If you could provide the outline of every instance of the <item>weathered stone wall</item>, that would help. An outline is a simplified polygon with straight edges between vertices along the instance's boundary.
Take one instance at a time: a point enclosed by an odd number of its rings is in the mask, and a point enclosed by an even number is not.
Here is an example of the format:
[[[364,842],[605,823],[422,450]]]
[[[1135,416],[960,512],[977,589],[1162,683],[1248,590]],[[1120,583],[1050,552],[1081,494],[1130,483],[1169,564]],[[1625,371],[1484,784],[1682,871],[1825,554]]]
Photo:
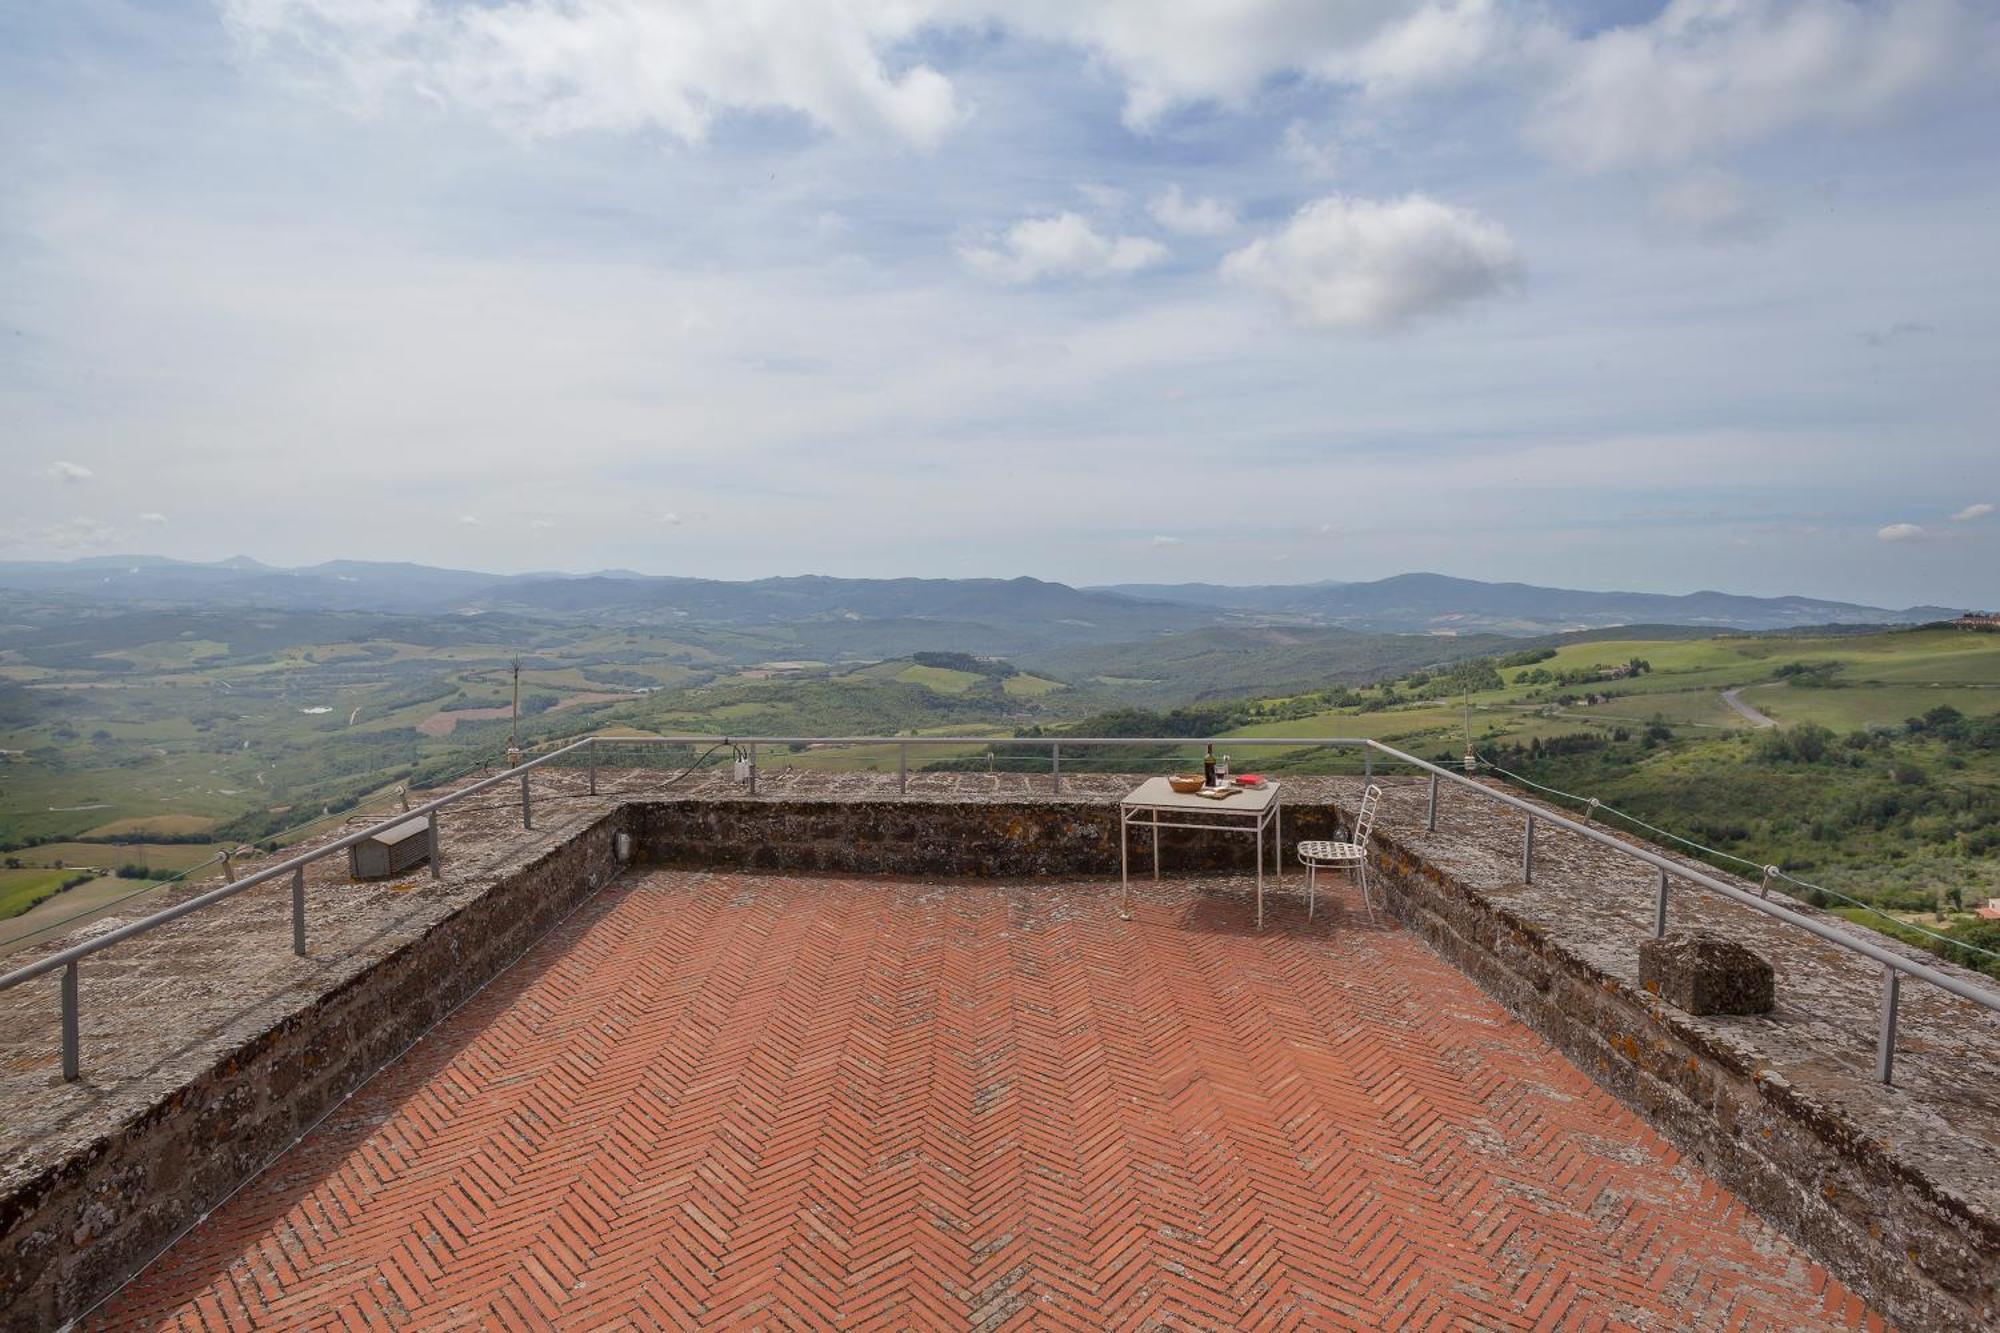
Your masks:
[[[2000,1327],[2000,1230],[1839,1114],[1818,1103],[1652,995],[1584,962],[1531,922],[1507,909],[1505,890],[1478,892],[1378,831],[1370,864],[1392,913],[1609,1091],[1634,1108],[1759,1214],[1788,1232],[1844,1283],[1906,1329],[1968,1329]]]
[[[699,799],[653,802],[631,808],[639,858],[656,864],[690,868],[954,877],[1094,876],[1119,873],[1118,806],[1098,800],[1045,797],[988,801]],[[1256,845],[1239,820],[1234,831],[1220,834],[1171,829],[1160,830],[1162,866],[1176,873],[1248,871],[1255,866]],[[1283,807],[1283,846],[1291,850],[1300,839],[1334,837],[1334,807],[1316,802]],[[1133,873],[1152,871],[1150,829],[1135,825],[1128,840]],[[1265,868],[1272,871],[1278,851],[1267,834]]]
[[[616,871],[611,835],[625,824],[622,809],[499,878],[484,893],[410,940],[289,1011],[192,1081],[164,1093],[146,1111],[0,1196],[0,1328],[50,1330],[86,1310],[385,1063],[507,965]]]

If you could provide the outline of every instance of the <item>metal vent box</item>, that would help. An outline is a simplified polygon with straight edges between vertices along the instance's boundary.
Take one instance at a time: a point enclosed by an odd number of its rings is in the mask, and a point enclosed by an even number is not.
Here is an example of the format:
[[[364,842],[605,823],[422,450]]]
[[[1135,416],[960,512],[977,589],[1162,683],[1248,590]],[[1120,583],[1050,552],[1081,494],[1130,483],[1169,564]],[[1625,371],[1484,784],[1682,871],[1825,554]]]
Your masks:
[[[351,877],[360,880],[375,880],[395,877],[426,861],[430,853],[427,818],[419,817],[398,824],[349,848]]]

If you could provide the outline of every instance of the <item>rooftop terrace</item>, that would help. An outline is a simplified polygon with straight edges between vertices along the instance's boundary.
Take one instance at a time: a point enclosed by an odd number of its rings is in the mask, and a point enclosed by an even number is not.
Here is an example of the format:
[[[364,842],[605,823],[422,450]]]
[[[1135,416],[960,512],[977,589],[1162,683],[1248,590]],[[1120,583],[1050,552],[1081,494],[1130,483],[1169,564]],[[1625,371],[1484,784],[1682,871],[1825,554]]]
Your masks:
[[[432,1327],[496,1318],[515,1325],[1053,1327],[1548,1326],[1853,1327],[1862,1305],[1546,1044],[1400,929],[1367,927],[1355,901],[1311,924],[1292,906],[1252,933],[1242,880],[1183,880],[1143,888],[1126,923],[1101,883],[957,883],[654,870],[621,877],[184,1240],[104,1311],[102,1327],[393,1322]]]
[[[1779,1010],[1762,1018],[1694,1019],[1636,987],[1636,943],[1651,927],[1653,876],[1596,844],[1545,830],[1532,886],[1521,881],[1519,821],[1473,797],[1449,797],[1429,831],[1424,783],[1390,783],[1376,864],[1393,911],[1372,927],[1353,902],[1306,922],[1295,870],[1255,932],[1237,841],[1181,835],[1167,842],[1167,879],[1138,881],[1134,921],[1117,918],[1115,800],[1135,777],[961,774],[766,771],[756,795],[706,772],[662,793],[655,773],[537,773],[534,830],[500,789],[443,821],[443,875],[356,886],[330,861],[309,871],[309,956],[292,956],[289,887],[277,881],[86,960],[80,1082],[60,1078],[53,976],[0,993],[0,1323],[24,1328],[82,1310],[246,1178],[267,1167],[92,1316],[108,1324],[294,1323],[348,1312],[398,1322],[771,1323],[1373,1326],[1393,1320],[1484,1326],[1856,1326],[1869,1318],[1861,1292],[1911,1325],[1980,1326],[2000,1261],[2000,1020],[1929,986],[1906,990],[1894,1088],[1875,1080],[1876,968],[1715,895],[1675,889],[1673,917],[1742,937],[1778,965]],[[1359,781],[1288,779],[1286,840],[1323,835]],[[641,865],[619,874],[612,833],[633,837]]]

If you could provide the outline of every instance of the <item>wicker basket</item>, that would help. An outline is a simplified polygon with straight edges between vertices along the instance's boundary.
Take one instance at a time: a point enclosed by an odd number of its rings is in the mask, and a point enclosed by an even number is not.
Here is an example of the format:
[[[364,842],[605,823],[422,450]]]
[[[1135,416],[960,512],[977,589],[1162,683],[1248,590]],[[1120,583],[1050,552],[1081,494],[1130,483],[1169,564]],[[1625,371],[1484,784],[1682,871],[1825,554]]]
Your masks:
[[[1184,794],[1192,794],[1200,790],[1203,785],[1203,778],[1199,775],[1176,774],[1168,778],[1171,789],[1177,793]]]

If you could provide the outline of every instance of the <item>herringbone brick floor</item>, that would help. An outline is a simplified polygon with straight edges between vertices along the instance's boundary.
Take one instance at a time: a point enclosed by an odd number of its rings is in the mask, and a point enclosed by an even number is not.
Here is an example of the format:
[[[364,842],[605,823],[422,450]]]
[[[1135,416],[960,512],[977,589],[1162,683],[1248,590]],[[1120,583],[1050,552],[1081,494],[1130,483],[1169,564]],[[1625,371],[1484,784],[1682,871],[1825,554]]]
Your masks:
[[[1133,922],[1120,922],[1104,885],[948,884],[657,872],[616,883],[151,1267],[99,1316],[105,1327],[1007,1327],[1799,1328],[1873,1323],[1856,1300],[1541,1041],[1407,935],[1336,911],[1309,925],[1289,900],[1254,934],[1240,884],[1197,880],[1144,886]]]

